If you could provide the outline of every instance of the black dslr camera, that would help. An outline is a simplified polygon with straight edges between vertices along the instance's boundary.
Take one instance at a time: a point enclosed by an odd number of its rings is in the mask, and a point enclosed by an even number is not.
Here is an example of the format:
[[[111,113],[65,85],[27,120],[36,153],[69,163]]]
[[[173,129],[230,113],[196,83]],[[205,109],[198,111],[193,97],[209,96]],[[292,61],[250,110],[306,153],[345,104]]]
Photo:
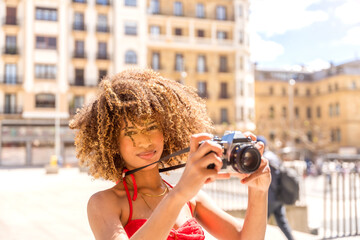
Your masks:
[[[223,164],[222,169],[226,169],[227,172],[250,173],[254,172],[259,168],[261,161],[261,154],[255,146],[256,142],[246,137],[239,131],[225,131],[223,138],[215,137],[211,141],[215,141],[223,147],[223,151],[222,160]],[[208,166],[209,169],[213,169],[215,166],[213,163]]]

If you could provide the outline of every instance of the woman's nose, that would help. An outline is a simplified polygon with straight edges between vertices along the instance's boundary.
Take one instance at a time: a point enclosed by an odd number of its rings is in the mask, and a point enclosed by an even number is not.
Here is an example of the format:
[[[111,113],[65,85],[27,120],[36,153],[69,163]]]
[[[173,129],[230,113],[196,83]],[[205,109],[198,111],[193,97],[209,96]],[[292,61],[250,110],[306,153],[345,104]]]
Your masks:
[[[149,136],[148,132],[143,131],[145,132],[141,132],[138,137],[136,143],[137,141],[137,146],[145,148],[149,147],[152,143],[150,135]]]

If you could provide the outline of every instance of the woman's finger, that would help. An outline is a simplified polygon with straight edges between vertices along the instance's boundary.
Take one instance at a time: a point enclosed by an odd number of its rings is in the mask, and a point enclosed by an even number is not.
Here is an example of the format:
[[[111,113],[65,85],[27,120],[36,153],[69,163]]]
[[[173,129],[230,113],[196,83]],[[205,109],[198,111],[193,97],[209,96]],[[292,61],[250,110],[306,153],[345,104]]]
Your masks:
[[[198,150],[200,142],[207,140],[209,140],[213,138],[213,136],[212,134],[204,133],[200,133],[198,134],[194,134],[191,136],[190,143],[190,154]]]

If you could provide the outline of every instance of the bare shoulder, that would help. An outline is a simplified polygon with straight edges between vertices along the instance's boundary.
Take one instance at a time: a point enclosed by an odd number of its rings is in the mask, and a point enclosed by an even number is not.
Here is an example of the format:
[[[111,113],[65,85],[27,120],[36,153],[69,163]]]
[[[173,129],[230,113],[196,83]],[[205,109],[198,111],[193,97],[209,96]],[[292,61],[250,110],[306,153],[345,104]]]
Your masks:
[[[120,220],[123,219],[123,215],[128,215],[128,211],[127,202],[126,192],[120,188],[116,186],[112,187],[112,188],[97,192],[91,196],[88,202],[87,208],[89,220],[93,217],[98,218],[106,218],[110,219],[112,218],[116,218]]]

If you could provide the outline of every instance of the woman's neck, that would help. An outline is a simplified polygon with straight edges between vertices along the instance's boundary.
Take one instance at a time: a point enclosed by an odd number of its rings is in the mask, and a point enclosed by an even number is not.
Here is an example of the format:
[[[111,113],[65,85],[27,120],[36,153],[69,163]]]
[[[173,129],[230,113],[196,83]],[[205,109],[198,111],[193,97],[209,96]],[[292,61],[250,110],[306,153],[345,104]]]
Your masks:
[[[159,189],[164,187],[164,183],[159,173],[158,168],[153,168],[151,169],[144,169],[135,173],[134,174],[135,179],[138,190],[140,191],[143,189],[150,190],[150,191],[154,190],[155,191]],[[129,182],[132,186],[130,175],[127,179],[128,184]]]

